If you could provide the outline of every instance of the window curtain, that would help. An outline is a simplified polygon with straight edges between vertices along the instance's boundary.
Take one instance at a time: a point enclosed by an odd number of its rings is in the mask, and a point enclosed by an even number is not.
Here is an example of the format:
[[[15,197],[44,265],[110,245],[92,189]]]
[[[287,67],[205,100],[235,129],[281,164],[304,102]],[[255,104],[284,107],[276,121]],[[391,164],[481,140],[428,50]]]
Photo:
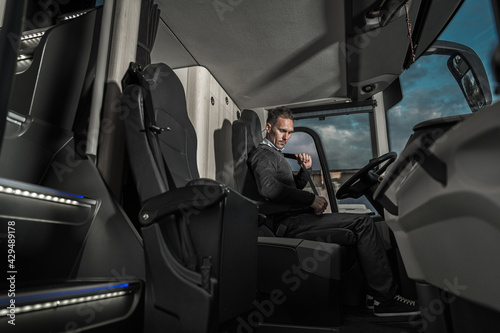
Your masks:
[[[160,16],[160,11],[157,4],[154,4],[154,0],[142,0],[141,7],[141,13],[139,29],[137,52],[136,61],[143,67],[151,63],[151,51],[154,45]]]

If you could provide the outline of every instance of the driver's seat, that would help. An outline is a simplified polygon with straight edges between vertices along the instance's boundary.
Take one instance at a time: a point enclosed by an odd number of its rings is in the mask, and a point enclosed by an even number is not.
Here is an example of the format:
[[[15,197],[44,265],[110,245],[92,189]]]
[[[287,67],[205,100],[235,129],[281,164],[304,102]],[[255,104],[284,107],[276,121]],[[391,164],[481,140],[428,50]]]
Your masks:
[[[302,237],[294,238],[275,237],[272,231],[264,225],[260,225],[259,232],[258,291],[262,301],[266,301],[274,290],[290,291],[291,267],[302,273],[307,274],[308,278],[300,282],[300,287],[286,294],[287,301],[281,305],[276,305],[272,314],[267,320],[273,323],[320,326],[327,327],[340,325],[341,321],[340,312],[342,293],[346,286],[345,281],[341,282],[343,276],[341,263],[345,262],[346,254],[352,254],[345,245],[355,245],[357,236],[351,231],[346,229],[339,229],[332,233],[333,242],[323,243],[316,241],[320,235],[306,234]],[[281,213],[288,209],[297,209],[288,205],[272,204],[263,200],[258,191],[255,179],[247,164],[248,155],[263,139],[260,120],[257,114],[252,110],[245,109],[238,120],[233,122],[232,135],[232,143],[234,166],[234,184],[238,192],[256,201],[258,205],[260,213],[268,218],[275,213]],[[318,261],[313,258],[321,252],[324,256],[325,260]],[[314,263],[314,269],[306,266]]]
[[[290,205],[269,203],[259,194],[254,176],[247,164],[248,155],[263,139],[261,125],[259,117],[253,110],[247,109],[243,110],[239,119],[233,122],[233,129],[232,144],[234,164],[234,181],[237,191],[244,196],[253,200],[257,201],[260,213],[268,217],[278,213],[302,211],[308,210],[308,207],[299,207]],[[355,234],[350,230],[342,228],[334,228],[326,237],[330,243],[345,245],[355,245],[357,240]],[[297,238],[316,240],[325,238],[324,230],[320,231],[310,231],[297,235]],[[268,228],[262,225],[259,231],[262,236],[273,236]]]

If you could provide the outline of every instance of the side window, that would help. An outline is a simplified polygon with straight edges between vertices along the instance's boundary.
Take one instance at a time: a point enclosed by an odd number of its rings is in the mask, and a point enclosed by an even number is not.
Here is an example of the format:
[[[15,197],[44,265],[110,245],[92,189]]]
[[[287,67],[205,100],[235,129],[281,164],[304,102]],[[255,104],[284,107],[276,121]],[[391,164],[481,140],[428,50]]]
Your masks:
[[[420,57],[413,65],[400,76],[400,80],[403,93],[403,100],[387,112],[387,117],[391,150],[400,154],[413,131],[413,126],[423,121],[438,118],[462,114],[470,114],[471,111],[459,87],[447,67],[448,56],[433,55]],[[493,103],[497,101],[500,96],[494,92],[497,84],[491,61],[495,48],[498,44],[498,38],[495,21],[491,7],[491,1],[485,0],[477,0],[475,1],[465,1],[457,14],[452,21],[439,37],[439,40],[449,41],[462,44],[473,49],[481,59],[485,67],[488,78],[491,85]],[[478,19],[471,20],[472,15]]]
[[[311,178],[317,191],[318,195],[325,197],[328,201],[328,208],[326,212],[331,212],[331,205],[325,179],[322,171],[317,147],[312,136],[305,132],[294,132],[284,149],[282,153],[290,153],[294,154],[303,152],[311,155],[313,164],[311,174]],[[298,171],[299,173],[300,167],[296,161],[297,160],[287,159],[295,175]],[[310,184],[307,184],[304,190],[313,193],[314,192]]]
[[[295,132],[287,144],[284,152],[295,153],[305,152],[313,156],[313,178],[319,193],[323,193],[324,198],[328,198],[327,192],[328,188],[326,182],[331,181],[330,189],[336,192],[344,182],[365,165],[374,157],[372,127],[372,117],[370,112],[345,114],[294,120],[295,129],[306,128],[316,133],[321,143],[326,161],[328,177],[324,175],[321,169],[318,150],[311,135],[307,133]],[[357,199],[350,199],[336,200],[340,211],[349,211],[353,204],[363,205],[375,212],[366,198],[362,197]],[[295,161],[290,161],[293,170],[296,172],[300,169]],[[331,197],[335,198],[333,192]]]
[[[390,150],[400,154],[413,131],[413,126],[419,123],[427,120],[456,115],[471,113],[470,109],[460,89],[455,80],[447,68],[446,62],[449,56],[435,55],[420,58],[412,67],[401,75],[400,80],[404,98],[399,104],[387,111],[387,119],[389,132]]]

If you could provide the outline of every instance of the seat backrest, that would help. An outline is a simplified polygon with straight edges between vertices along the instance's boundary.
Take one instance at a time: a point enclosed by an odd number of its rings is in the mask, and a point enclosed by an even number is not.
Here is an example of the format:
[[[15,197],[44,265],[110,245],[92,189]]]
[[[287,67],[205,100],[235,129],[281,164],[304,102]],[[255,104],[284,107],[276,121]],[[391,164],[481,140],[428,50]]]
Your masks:
[[[247,164],[248,155],[263,139],[261,124],[260,120],[257,114],[252,110],[245,109],[243,110],[240,118],[233,122],[232,140],[232,144],[234,164],[234,181],[237,191],[246,197],[255,200],[262,200],[257,188],[256,182],[253,174]]]
[[[166,64],[150,64],[142,70],[133,63],[123,81],[122,113],[124,118],[130,164],[139,195],[142,202],[141,220],[145,225],[142,229],[146,251],[146,265],[148,273],[147,290],[155,296],[145,304],[153,322],[165,322],[167,330],[179,326],[186,331],[205,332],[205,326],[216,322],[223,323],[251,310],[255,295],[257,259],[257,234],[258,212],[255,204],[227,187],[212,180],[199,179],[196,158],[197,139],[194,128],[188,117],[184,89],[177,75]],[[208,314],[209,319],[193,316],[197,313]],[[159,308],[170,313],[170,317],[160,312]]]
[[[101,24],[102,9],[96,9],[78,17],[44,30],[26,32],[21,40],[15,78],[12,82],[12,90],[9,102],[8,119],[15,121],[7,121],[2,145],[0,163],[0,177],[36,184],[41,184],[49,170],[57,170],[59,177],[65,173],[53,163],[57,155],[69,148],[81,155],[85,152],[81,145],[86,139],[87,120],[90,110],[89,103],[92,92],[92,83],[94,79],[99,35],[97,27]],[[43,37],[29,37],[43,32]],[[75,143],[69,143],[74,133],[75,133]]]
[[[131,166],[138,189],[139,196],[142,202],[169,190],[184,186],[193,179],[199,178],[196,159],[197,139],[194,128],[188,117],[183,86],[174,71],[165,64],[160,63],[147,66],[142,73],[134,78],[126,77],[124,81],[139,80],[138,85],[128,85],[124,90],[124,100],[122,107],[127,138],[129,155],[134,156],[135,165]],[[141,71],[136,65],[132,64],[129,73]],[[144,101],[138,105],[140,112],[132,112],[137,107],[135,99]],[[148,91],[143,91],[146,86]],[[127,107],[131,107],[128,113]],[[124,82],[124,86],[128,84]]]
[[[151,122],[150,126],[157,126],[156,130],[163,133],[158,136],[159,144],[159,149],[166,167],[167,177],[171,188],[183,187],[192,180],[199,178],[196,159],[197,139],[195,130],[188,116],[184,89],[179,79],[172,69],[163,63],[148,65],[144,70],[145,74],[144,77],[153,78],[148,81],[150,89],[149,93],[150,98],[146,99],[146,112],[155,112],[150,115]]]

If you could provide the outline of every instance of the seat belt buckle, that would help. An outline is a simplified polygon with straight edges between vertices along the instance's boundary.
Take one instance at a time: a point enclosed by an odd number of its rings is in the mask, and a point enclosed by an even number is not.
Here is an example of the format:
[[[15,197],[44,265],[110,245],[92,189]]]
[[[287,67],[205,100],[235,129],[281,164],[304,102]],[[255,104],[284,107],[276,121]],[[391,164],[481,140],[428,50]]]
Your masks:
[[[279,237],[283,237],[287,229],[287,226],[283,224],[280,224],[277,229],[276,232],[276,236]]]

